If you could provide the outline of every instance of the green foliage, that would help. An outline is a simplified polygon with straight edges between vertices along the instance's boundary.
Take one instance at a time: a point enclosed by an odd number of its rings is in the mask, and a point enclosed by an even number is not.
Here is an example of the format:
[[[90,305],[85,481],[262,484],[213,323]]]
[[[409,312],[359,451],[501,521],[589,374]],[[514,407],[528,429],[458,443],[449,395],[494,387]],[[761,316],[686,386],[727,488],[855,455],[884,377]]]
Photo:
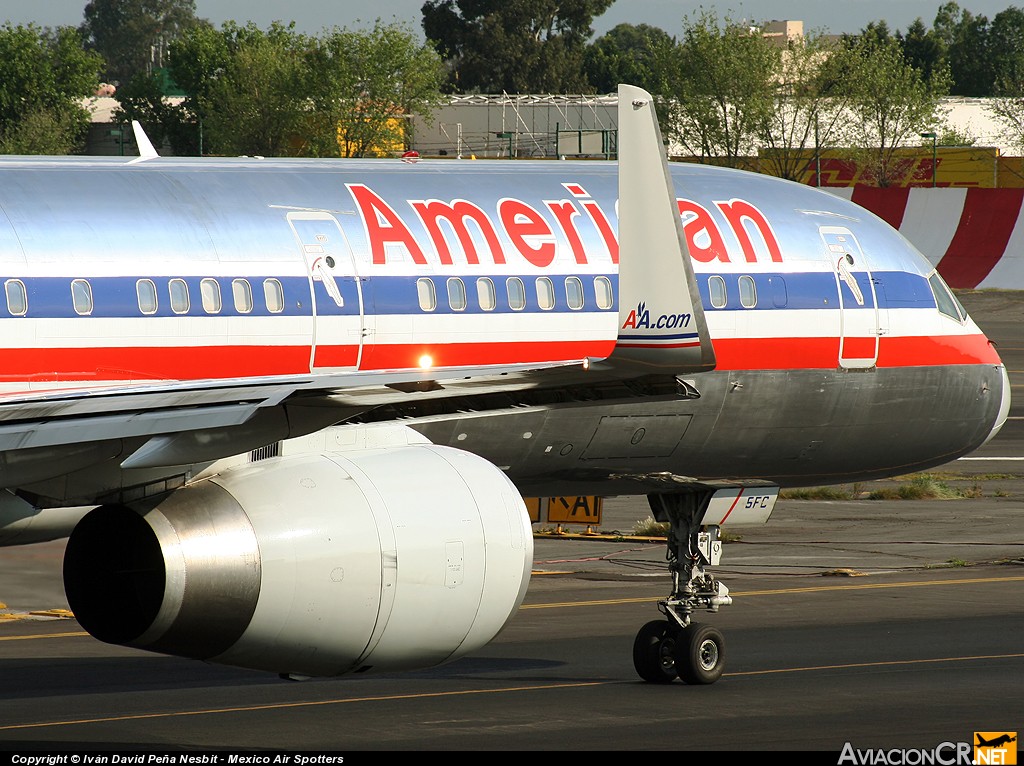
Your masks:
[[[918,17],[908,28],[905,34],[896,33],[901,45],[904,58],[908,64],[921,72],[922,76],[926,82],[931,82],[933,76],[940,75],[947,70],[947,46],[935,31],[926,28],[922,20]]]
[[[666,58],[676,42],[665,32],[659,28],[644,24],[619,24],[587,47],[584,54],[584,68],[587,81],[600,93],[614,93],[621,82],[641,87],[651,92],[659,92],[665,90]]]
[[[418,44],[412,31],[402,26],[377,23],[371,31],[335,30],[311,42],[308,54],[309,71],[316,74],[311,84],[312,107],[307,152],[315,156],[341,156],[364,157],[384,154],[406,148],[409,138],[406,134],[409,116],[413,111],[426,118],[439,100],[445,70],[434,49]]]
[[[106,78],[123,86],[136,77],[147,77],[154,49],[159,53],[161,47],[176,39],[187,29],[206,22],[196,18],[196,0],[91,0],[84,7],[84,20],[81,29],[91,48],[99,52],[106,61]]]
[[[772,78],[771,95],[771,108],[766,111],[763,121],[756,127],[756,138],[762,148],[761,155],[762,168],[767,168],[772,175],[796,181],[802,178],[807,168],[811,150],[821,151],[838,145],[844,138],[845,115],[849,102],[849,93],[823,75],[828,59],[836,47],[823,35],[810,33],[797,43],[790,44],[782,53]]]
[[[991,52],[992,80],[992,93],[1010,96],[1024,96],[1024,10],[1011,6],[994,17],[989,32],[989,48]]]
[[[65,154],[78,148],[88,126],[88,114],[81,102],[95,92],[103,62],[97,54],[84,51],[79,33],[72,28],[44,29],[34,26],[13,26],[6,24],[0,27],[0,153],[32,153]]]
[[[773,46],[759,34],[727,18],[722,25],[712,12],[704,12],[694,20],[685,20],[683,36],[669,58],[667,86],[661,95],[667,97],[660,106],[666,132],[680,143],[686,152],[705,160],[716,158],[733,167],[744,167],[759,129],[770,119],[774,103],[775,78],[781,65],[781,50]]]
[[[117,90],[118,108],[113,115],[117,122],[128,123],[132,120],[138,120],[158,151],[166,140],[175,155],[185,156],[199,153],[198,132],[186,110],[169,103],[164,97],[161,79],[157,74],[149,77],[138,76]]]
[[[930,84],[934,76],[947,79],[950,94],[975,97],[1024,95],[1024,10],[1012,5],[997,14],[991,21],[985,15],[976,15],[951,1],[939,6],[931,29],[927,29],[921,19],[914,20],[905,33],[896,32],[895,39],[900,43],[906,63],[920,72],[925,82]],[[861,44],[885,42],[890,35],[884,22],[873,22],[853,39]]]
[[[1004,96],[992,99],[986,102],[986,108],[1001,126],[1002,130],[1001,138],[1019,153],[1024,153],[1024,99],[1017,97],[1008,97]]]
[[[172,45],[171,75],[187,95],[180,110],[169,114],[166,109],[155,117],[167,123],[199,123],[187,130],[170,129],[169,136],[198,135],[201,129],[204,153],[273,156],[370,156],[400,151],[406,144],[407,115],[413,110],[427,115],[440,96],[443,68],[436,52],[417,41],[410,30],[400,25],[376,24],[372,30],[334,29],[314,38],[296,32],[293,25],[272,24],[265,32],[251,23],[243,27],[229,22],[219,30],[194,26]],[[144,97],[140,109],[149,103]]]
[[[275,23],[265,32],[251,23],[243,28],[229,23],[222,32],[225,55],[220,66],[203,82],[196,96],[197,112],[203,119],[204,138],[219,153],[238,155],[280,156],[293,153],[289,145],[290,140],[303,132],[306,120],[309,71],[303,63],[308,41],[291,27]],[[201,41],[205,50],[206,40],[196,35],[187,38]]]
[[[427,38],[437,49],[449,68],[449,87],[458,93],[579,93],[591,90],[583,74],[583,59],[586,42],[592,34],[591,22],[611,5],[614,0],[427,0],[422,7],[423,28]]]
[[[850,115],[849,158],[863,165],[878,186],[889,186],[899,174],[895,151],[899,146],[915,142],[921,132],[934,130],[941,121],[939,113],[940,98],[948,91],[949,77],[943,72],[935,72],[927,83],[920,72],[905,61],[900,44],[895,40],[858,39],[838,48],[829,58],[827,78],[847,100],[847,109]]]
[[[989,53],[988,19],[983,16],[975,16],[970,12],[960,8],[956,2],[946,2],[938,9],[933,26],[934,31],[946,50],[946,59],[951,79],[950,90],[954,95],[975,96],[991,95],[993,84]]]

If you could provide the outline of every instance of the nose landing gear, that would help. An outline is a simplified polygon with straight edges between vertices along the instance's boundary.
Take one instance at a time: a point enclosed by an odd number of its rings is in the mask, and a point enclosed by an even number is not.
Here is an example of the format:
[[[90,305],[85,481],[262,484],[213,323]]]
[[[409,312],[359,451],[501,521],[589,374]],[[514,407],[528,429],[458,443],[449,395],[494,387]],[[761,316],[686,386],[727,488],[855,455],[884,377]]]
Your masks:
[[[667,557],[673,578],[673,591],[669,597],[659,602],[658,607],[667,619],[648,622],[638,631],[633,648],[634,667],[642,679],[654,683],[670,683],[677,677],[689,684],[712,684],[720,678],[724,670],[725,646],[721,631],[709,624],[691,622],[691,615],[698,610],[717,612],[720,607],[733,603],[726,586],[703,569],[719,563],[721,554],[720,527],[711,526],[702,531],[700,525],[713,493],[680,493],[648,496],[656,520],[670,522]]]

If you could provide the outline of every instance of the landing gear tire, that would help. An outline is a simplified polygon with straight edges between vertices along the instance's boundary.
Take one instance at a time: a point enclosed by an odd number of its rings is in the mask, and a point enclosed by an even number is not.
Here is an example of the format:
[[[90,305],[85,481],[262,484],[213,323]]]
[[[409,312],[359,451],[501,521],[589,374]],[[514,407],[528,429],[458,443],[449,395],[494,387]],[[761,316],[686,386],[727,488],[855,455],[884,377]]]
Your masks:
[[[705,685],[713,683],[720,678],[724,670],[725,652],[723,634],[711,624],[691,623],[688,627],[680,632],[673,643],[673,651],[674,669],[686,684]]]
[[[679,637],[679,630],[666,620],[654,620],[642,626],[635,638],[633,649],[633,659],[635,668],[640,677],[648,682],[665,684],[673,682],[677,676],[675,658]]]

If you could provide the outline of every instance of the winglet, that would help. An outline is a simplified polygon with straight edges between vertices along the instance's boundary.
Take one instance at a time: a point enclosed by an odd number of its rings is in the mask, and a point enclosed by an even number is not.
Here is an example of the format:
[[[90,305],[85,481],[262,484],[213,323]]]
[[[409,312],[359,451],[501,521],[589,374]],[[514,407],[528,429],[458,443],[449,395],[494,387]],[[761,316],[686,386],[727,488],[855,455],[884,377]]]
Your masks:
[[[132,126],[136,142],[139,149],[139,157],[132,162],[143,161],[159,157],[158,153],[147,135],[141,125],[137,120],[132,120]]]
[[[615,349],[605,364],[644,367],[675,373],[699,372],[715,368],[715,357],[689,255],[652,96],[640,88],[620,84],[618,91],[619,303],[619,333]]]

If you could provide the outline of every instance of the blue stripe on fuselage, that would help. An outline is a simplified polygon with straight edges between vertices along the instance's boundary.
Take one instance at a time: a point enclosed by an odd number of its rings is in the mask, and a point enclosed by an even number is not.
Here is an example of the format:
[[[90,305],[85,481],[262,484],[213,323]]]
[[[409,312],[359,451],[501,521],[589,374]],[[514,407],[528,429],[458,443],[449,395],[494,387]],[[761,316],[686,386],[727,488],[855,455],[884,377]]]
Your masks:
[[[284,310],[270,313],[263,292],[263,282],[272,276],[246,277],[251,286],[253,308],[248,312],[237,310],[232,293],[233,277],[216,277],[221,293],[221,311],[215,314],[204,311],[201,295],[201,277],[89,277],[93,298],[92,317],[127,318],[190,316],[310,316],[309,281],[306,277],[277,277],[284,291]],[[821,309],[838,308],[835,274],[830,272],[798,273],[756,273],[752,274],[703,272],[695,275],[705,312]],[[607,312],[618,308],[597,309],[594,275],[546,275],[554,285],[555,307],[547,311],[539,308],[534,281],[538,275],[518,275],[526,286],[526,308],[519,310],[510,309],[505,286],[508,274],[463,276],[467,300],[466,309],[458,311],[449,308],[446,287],[447,275],[433,275],[438,305],[430,314],[489,314]],[[376,315],[412,314],[418,311],[417,281],[421,276],[363,276],[362,283],[367,312]],[[915,273],[878,271],[872,273],[879,308],[905,308],[934,309],[936,304],[926,278]],[[72,302],[71,277],[19,278],[26,286],[28,307],[27,318],[78,318]],[[320,281],[315,282],[317,311],[322,315],[354,315],[360,309],[356,283],[350,276],[335,279],[344,299],[344,307],[338,307]],[[142,315],[138,302],[136,282],[144,278],[156,282],[159,309],[153,314]],[[187,312],[179,314],[171,311],[168,284],[174,278],[185,280],[191,301]],[[475,279],[487,275],[494,282],[498,303],[492,311],[480,308]],[[567,308],[566,276],[578,276],[583,283],[584,307],[576,310]],[[739,277],[752,277],[758,302],[751,309],[740,305]],[[715,275],[725,281],[727,301],[721,309],[711,305],[709,279]],[[867,273],[855,273],[866,307],[874,306]],[[856,306],[849,287],[843,283],[845,305]],[[11,316],[6,303],[0,299],[0,316]],[[617,293],[617,275],[609,274],[613,289]],[[16,277],[0,277],[5,282]]]

